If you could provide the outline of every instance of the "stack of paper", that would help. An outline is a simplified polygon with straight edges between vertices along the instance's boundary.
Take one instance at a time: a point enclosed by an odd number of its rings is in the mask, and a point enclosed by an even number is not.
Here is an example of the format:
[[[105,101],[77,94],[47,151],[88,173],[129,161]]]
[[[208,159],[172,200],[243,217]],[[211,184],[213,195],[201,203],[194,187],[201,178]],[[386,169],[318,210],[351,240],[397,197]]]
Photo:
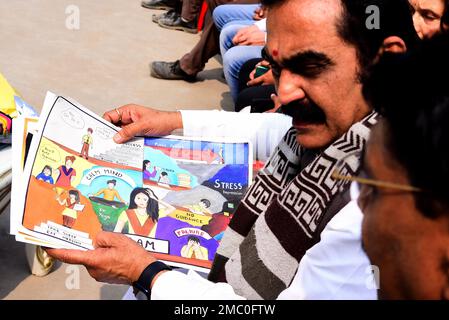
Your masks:
[[[12,169],[11,167],[12,163],[11,159],[12,153],[11,145],[5,144],[0,144],[0,215],[8,205],[10,201],[11,191]]]
[[[174,265],[205,271],[209,269],[223,234],[234,212],[252,180],[252,148],[249,142],[209,138],[205,140],[177,136],[157,137],[138,137],[124,144],[116,144],[112,138],[120,129],[70,99],[48,93],[38,123],[33,119],[21,117],[14,120],[13,141],[14,172],[11,224],[11,233],[16,235],[16,240],[49,247],[87,250],[93,249],[96,235],[103,230],[125,234],[160,259]],[[28,153],[26,143],[29,133],[34,133]],[[28,154],[24,170],[23,165],[26,153]]]

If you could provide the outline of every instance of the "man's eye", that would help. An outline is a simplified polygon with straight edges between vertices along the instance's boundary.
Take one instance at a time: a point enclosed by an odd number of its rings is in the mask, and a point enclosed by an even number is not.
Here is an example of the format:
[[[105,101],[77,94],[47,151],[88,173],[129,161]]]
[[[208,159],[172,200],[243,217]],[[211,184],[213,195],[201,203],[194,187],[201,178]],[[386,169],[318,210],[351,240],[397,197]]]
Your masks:
[[[326,67],[326,65],[320,64],[312,64],[305,66],[303,72],[304,76],[313,77],[318,75],[324,71]]]
[[[424,15],[423,18],[428,21],[431,22],[432,22],[438,19],[438,18],[432,15]]]
[[[318,76],[326,70],[328,66],[328,64],[312,63],[314,64],[310,64],[301,66],[293,67],[292,70],[293,73],[309,78],[314,78]]]
[[[420,14],[422,14],[423,19],[430,22],[441,19],[433,12],[429,11],[424,11]]]

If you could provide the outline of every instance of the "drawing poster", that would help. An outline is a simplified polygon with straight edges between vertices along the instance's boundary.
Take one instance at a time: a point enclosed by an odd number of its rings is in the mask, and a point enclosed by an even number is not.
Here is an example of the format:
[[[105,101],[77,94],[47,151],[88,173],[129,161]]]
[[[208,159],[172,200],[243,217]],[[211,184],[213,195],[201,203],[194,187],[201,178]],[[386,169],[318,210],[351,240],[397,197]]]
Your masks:
[[[182,138],[145,138],[144,159],[142,165],[142,174],[144,185],[155,192],[159,196],[158,209],[158,219],[153,236],[157,239],[163,239],[168,242],[170,257],[160,256],[161,259],[202,267],[209,268],[224,232],[245,192],[250,181],[250,151],[248,143],[232,143],[191,140],[186,140]]]
[[[14,204],[22,214],[17,221],[21,222],[18,229],[12,227],[18,240],[59,248],[92,249],[96,235],[100,230],[125,234],[150,251],[158,258],[174,265],[205,270],[209,269],[224,232],[251,181],[252,156],[249,142],[208,140],[173,136],[154,138],[138,137],[126,144],[116,144],[112,138],[119,129],[76,103],[65,98],[49,94],[46,99],[38,130],[33,137],[25,168],[21,202]]]
[[[143,139],[117,146],[111,138],[118,131],[115,127],[66,99],[62,97],[56,97],[51,105],[45,110],[47,115],[42,125],[41,134],[37,136],[32,155],[29,179],[27,180],[22,223],[23,227],[34,235],[56,243],[69,243],[71,247],[91,249],[95,235],[101,230],[114,231],[121,210],[127,206],[132,189],[142,186],[140,165],[143,149]]]

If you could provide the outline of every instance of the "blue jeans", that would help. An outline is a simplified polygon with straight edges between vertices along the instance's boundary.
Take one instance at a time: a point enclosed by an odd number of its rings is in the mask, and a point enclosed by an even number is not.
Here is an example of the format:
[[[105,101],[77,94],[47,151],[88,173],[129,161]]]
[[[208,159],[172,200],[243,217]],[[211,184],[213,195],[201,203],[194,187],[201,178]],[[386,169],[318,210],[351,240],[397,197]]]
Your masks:
[[[220,48],[220,52],[222,56],[223,57],[230,48],[234,47],[232,40],[238,31],[243,28],[247,27],[254,24],[254,21],[250,20],[243,20],[241,21],[234,21],[227,24],[223,28],[220,33],[219,42]]]
[[[239,83],[238,79],[240,68],[247,60],[260,57],[262,47],[258,46],[234,46],[232,40],[237,32],[243,28],[254,24],[256,22],[253,19],[254,11],[261,5],[239,4],[226,4],[217,7],[213,12],[213,19],[216,26],[220,33],[220,50],[223,60],[223,67],[226,80],[230,88],[231,95],[235,103],[239,92]]]
[[[236,21],[240,21],[245,20],[252,21],[254,24],[253,17],[254,11],[261,5],[257,4],[255,5],[249,4],[225,4],[217,7],[213,12],[213,19],[218,31],[221,31],[226,24]]]
[[[239,93],[239,73],[242,65],[249,60],[255,58],[261,58],[261,51],[264,46],[234,46],[228,50],[223,56],[223,64],[224,74],[229,87],[230,87],[230,92],[234,102],[236,101]]]

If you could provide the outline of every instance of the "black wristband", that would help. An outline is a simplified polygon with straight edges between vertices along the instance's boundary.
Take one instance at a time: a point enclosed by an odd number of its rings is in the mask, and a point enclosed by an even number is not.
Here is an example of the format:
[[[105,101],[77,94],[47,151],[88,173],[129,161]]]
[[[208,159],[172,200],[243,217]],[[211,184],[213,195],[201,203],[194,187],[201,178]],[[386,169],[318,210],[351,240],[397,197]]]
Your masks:
[[[164,270],[172,270],[172,268],[160,261],[155,261],[147,266],[142,273],[137,281],[133,283],[133,287],[137,289],[145,294],[149,301],[151,298],[151,284],[156,275],[160,272]]]

